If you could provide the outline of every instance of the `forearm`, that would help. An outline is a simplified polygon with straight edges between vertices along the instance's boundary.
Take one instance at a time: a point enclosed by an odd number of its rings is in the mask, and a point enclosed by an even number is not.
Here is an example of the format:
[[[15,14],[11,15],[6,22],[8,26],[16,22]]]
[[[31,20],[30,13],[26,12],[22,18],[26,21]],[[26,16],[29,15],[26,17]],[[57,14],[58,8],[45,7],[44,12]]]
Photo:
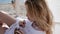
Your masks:
[[[7,28],[0,27],[0,34],[4,34]]]
[[[3,23],[1,19],[0,21],[0,34],[4,34],[4,33],[7,28],[6,27],[2,27],[4,22]]]
[[[5,23],[10,26],[11,25],[16,21],[15,18],[14,18],[7,14],[2,12],[0,12],[0,19]]]

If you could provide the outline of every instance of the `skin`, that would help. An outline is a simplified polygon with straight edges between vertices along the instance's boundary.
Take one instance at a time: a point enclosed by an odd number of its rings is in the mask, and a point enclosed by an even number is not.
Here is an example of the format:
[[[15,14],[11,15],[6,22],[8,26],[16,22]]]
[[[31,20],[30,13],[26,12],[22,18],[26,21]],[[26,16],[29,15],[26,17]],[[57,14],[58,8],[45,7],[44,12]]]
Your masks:
[[[1,27],[3,24],[1,23],[5,23],[0,20],[0,29],[0,34],[4,34],[4,33],[7,28],[3,27],[4,28]]]
[[[8,14],[2,11],[0,13],[0,17],[1,21],[5,22],[8,26],[10,26],[15,22],[16,22],[15,18],[12,17]]]
[[[4,28],[0,27],[0,34],[4,34],[4,33],[6,29],[7,28]]]
[[[10,15],[5,13],[1,11],[0,14],[0,20],[1,18],[0,24],[4,22],[4,23],[5,23],[9,26],[10,26],[17,21],[16,20],[15,18],[10,16]],[[30,15],[27,11],[27,16],[29,20],[33,22],[34,20],[34,16],[33,18],[28,15]],[[4,34],[4,33],[6,29],[7,28],[4,28],[0,27],[0,33],[3,34]],[[22,21],[18,24],[24,28],[25,27],[25,23],[26,22]],[[32,26],[34,28],[38,26]],[[40,29],[35,29],[38,30]],[[3,22],[1,22],[2,20]]]
[[[4,33],[6,29],[6,28],[1,27],[3,23],[6,23],[9,27],[16,22],[16,19],[15,18],[10,16],[10,15],[3,11],[0,11],[0,26],[1,24],[0,29],[0,34],[4,34]],[[26,27],[25,26],[24,20],[22,23],[22,21],[18,24],[22,27]]]
[[[25,16],[27,16],[29,20],[33,22],[34,20],[34,16],[33,18],[31,17],[30,16],[29,12],[27,12],[27,15]]]

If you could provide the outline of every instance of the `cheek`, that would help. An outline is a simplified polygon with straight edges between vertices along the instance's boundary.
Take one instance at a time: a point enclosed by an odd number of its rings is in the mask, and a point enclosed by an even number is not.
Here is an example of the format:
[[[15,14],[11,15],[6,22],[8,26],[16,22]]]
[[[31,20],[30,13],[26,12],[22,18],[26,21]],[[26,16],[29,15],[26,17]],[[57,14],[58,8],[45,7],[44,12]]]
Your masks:
[[[34,21],[34,18],[29,16],[28,17],[28,18],[30,21]]]
[[[27,15],[26,15],[30,21],[34,21],[34,18],[31,14],[27,13]]]
[[[29,18],[30,18],[30,14],[27,12],[26,16]]]
[[[30,21],[31,19],[30,14],[29,16],[27,13],[26,17],[27,16]]]

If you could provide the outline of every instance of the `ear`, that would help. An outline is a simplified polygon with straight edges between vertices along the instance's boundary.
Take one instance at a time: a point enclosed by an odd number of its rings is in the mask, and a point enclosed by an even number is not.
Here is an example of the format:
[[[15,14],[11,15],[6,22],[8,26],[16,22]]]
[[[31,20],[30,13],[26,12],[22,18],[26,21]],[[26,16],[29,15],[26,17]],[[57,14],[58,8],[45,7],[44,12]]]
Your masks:
[[[24,22],[26,21],[20,21],[19,26],[20,26],[24,28],[26,23]]]

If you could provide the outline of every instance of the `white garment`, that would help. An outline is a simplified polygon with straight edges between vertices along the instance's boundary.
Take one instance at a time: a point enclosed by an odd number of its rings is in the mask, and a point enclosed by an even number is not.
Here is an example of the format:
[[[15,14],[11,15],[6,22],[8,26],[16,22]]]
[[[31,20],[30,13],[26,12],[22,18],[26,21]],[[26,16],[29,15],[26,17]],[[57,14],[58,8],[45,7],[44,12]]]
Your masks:
[[[5,34],[14,34],[14,29],[17,28],[23,29],[25,32],[25,34],[46,34],[46,32],[44,31],[40,31],[36,30],[31,26],[32,22],[27,19],[25,19],[26,25],[25,23],[25,28],[23,28],[19,27],[19,18],[16,23],[11,26],[10,28],[6,30]]]

